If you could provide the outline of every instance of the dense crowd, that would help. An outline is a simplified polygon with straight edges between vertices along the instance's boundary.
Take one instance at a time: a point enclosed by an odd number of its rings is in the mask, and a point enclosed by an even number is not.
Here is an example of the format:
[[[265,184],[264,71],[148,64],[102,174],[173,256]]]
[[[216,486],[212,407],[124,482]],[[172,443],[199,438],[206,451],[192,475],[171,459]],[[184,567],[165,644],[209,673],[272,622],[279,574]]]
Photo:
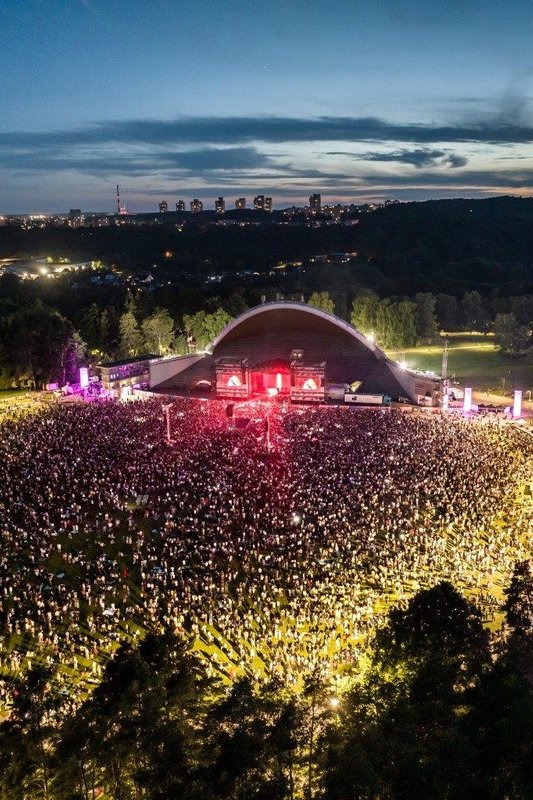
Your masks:
[[[184,634],[205,657],[208,667],[229,679],[244,672],[259,676],[277,675],[294,684],[315,668],[337,676],[360,655],[367,639],[392,604],[402,604],[417,591],[446,578],[480,605],[487,620],[496,620],[514,562],[531,556],[529,508],[519,498],[520,489],[531,477],[533,442],[511,425],[384,409],[308,408],[250,403],[235,407],[235,415],[250,419],[247,427],[228,418],[224,402],[174,399],[170,411],[173,443],[165,442],[165,418],[160,400],[125,404],[112,402],[55,407],[32,416],[2,421],[0,447],[0,671],[7,677],[40,662],[56,668],[58,684],[73,697],[83,696],[89,682],[98,682],[104,662],[124,637],[138,638],[143,629],[169,627]],[[0,683],[0,702],[8,698],[8,682]]]

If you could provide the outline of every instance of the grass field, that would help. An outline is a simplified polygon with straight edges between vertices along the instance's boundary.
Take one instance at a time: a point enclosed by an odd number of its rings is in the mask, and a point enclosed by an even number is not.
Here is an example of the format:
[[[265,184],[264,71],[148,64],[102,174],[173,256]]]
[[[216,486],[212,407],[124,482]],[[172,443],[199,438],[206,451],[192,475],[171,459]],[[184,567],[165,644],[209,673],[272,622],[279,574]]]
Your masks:
[[[513,388],[520,388],[526,393],[533,390],[533,361],[531,357],[514,358],[500,354],[492,336],[479,334],[457,333],[449,333],[448,338],[449,345],[448,366],[448,374],[451,380],[455,380],[462,386],[469,385],[478,390],[500,393],[510,394]],[[405,359],[409,368],[441,372],[444,337],[438,344],[430,346],[421,346],[400,351],[390,351],[387,355],[396,360]]]
[[[30,391],[23,389],[11,389],[7,390],[0,390],[0,419],[8,418],[11,415],[19,416],[26,413],[33,413],[46,406],[52,400],[52,396],[43,392]]]

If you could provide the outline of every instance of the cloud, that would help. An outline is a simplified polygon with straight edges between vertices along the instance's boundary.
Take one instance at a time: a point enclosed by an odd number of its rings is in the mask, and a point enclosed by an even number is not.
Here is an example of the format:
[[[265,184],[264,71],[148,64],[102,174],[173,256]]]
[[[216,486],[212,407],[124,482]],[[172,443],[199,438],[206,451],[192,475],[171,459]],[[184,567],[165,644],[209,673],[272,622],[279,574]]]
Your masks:
[[[453,168],[463,167],[468,163],[465,157],[459,156],[444,150],[422,148],[413,150],[405,149],[385,153],[376,151],[360,153],[334,151],[327,154],[349,156],[357,160],[380,162],[393,162],[406,164],[414,166],[418,168],[427,167],[440,167],[447,166]]]
[[[518,161],[508,167],[494,156],[522,156],[519,145],[533,142],[533,130],[521,110],[511,117],[480,115],[453,125],[421,124],[400,124],[373,117],[348,117],[293,118],[287,117],[184,117],[174,120],[133,120],[102,122],[73,130],[0,133],[0,169],[21,182],[36,184],[35,173],[51,177],[60,173],[79,184],[81,175],[115,183],[129,177],[131,186],[149,184],[156,194],[177,189],[189,192],[198,186],[197,197],[208,193],[265,191],[281,197],[317,190],[332,196],[364,194],[421,192],[428,196],[438,191],[481,193],[532,191],[533,173]],[[484,153],[482,169],[468,169],[466,157],[456,154],[453,145],[472,143],[471,154]]]
[[[381,173],[365,174],[364,178],[366,185],[388,187],[392,188],[402,186],[416,188],[425,188],[437,186],[461,189],[472,189],[489,192],[495,189],[510,190],[528,190],[533,188],[533,169],[517,169],[504,171],[486,170],[466,170],[459,173],[429,172],[418,172],[414,175],[391,173],[385,174]]]
[[[0,133],[0,151],[13,152],[46,148],[93,147],[116,144],[144,145],[149,147],[204,145],[214,146],[229,145],[236,146],[261,142],[273,144],[334,141],[345,142],[406,142],[424,145],[443,143],[523,144],[533,142],[533,126],[513,116],[507,118],[499,114],[493,116],[483,115],[468,121],[448,125],[413,123],[397,123],[374,117],[334,117],[300,118],[266,116],[260,117],[183,117],[173,120],[132,120],[100,122],[83,128],[61,131],[12,132]]]
[[[55,148],[49,147],[32,151],[0,152],[0,168],[26,171],[37,170],[48,171],[75,170],[92,174],[105,173],[112,171],[121,174],[142,175],[162,170],[173,169],[198,173],[218,171],[227,171],[236,172],[276,166],[276,162],[270,157],[251,147],[219,148],[209,148],[181,151],[163,151],[159,150],[128,154],[97,151],[85,156],[81,153],[79,148]]]

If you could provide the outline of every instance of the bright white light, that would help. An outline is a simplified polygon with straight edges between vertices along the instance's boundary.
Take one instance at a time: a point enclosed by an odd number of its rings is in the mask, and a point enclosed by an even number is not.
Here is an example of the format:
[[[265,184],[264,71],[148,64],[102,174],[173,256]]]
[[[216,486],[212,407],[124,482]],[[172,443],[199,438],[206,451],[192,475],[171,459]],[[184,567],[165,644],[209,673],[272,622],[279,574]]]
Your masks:
[[[513,414],[514,419],[520,418],[522,411],[522,390],[514,390]]]
[[[337,709],[339,705],[339,699],[336,697],[332,697],[329,702],[332,709]]]
[[[407,363],[405,360],[401,360],[403,361],[398,362],[398,366],[403,370],[405,370],[407,367]]]
[[[294,525],[298,525],[301,521],[301,517],[298,513],[294,513],[292,517],[292,522]]]
[[[375,340],[375,336],[373,332],[370,332],[366,337],[368,340],[369,341],[373,343]]]

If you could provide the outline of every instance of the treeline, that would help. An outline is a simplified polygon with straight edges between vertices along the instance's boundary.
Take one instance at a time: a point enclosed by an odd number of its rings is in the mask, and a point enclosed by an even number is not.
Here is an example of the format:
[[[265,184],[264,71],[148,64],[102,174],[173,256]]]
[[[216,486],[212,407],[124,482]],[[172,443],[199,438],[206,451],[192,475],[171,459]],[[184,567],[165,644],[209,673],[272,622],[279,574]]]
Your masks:
[[[85,312],[70,319],[55,308],[44,303],[39,298],[18,307],[13,305],[3,312],[0,303],[0,389],[21,385],[30,385],[39,388],[50,382],[58,382],[61,386],[68,382],[77,382],[79,366],[88,363],[96,364],[112,359],[134,357],[143,353],[158,355],[202,349],[233,319],[222,307],[210,312],[201,310],[177,319],[171,316],[167,309],[155,308],[143,315],[132,293],[128,292],[122,306],[91,304]]]
[[[65,714],[68,701],[54,693],[53,674],[39,666],[11,685],[13,704],[9,717],[0,724],[0,797],[6,800],[90,800],[100,796],[115,800],[314,800],[506,800],[530,800],[533,791],[533,577],[530,563],[518,564],[506,597],[506,640],[492,645],[480,613],[447,582],[418,593],[404,608],[391,611],[386,624],[377,633],[368,652],[348,675],[336,676],[348,688],[341,692],[333,679],[327,682],[317,673],[307,679],[301,692],[290,691],[282,682],[257,683],[250,677],[225,688],[173,634],[149,635],[136,647],[122,646],[106,668],[101,682],[89,698]]]
[[[384,348],[403,348],[435,341],[439,331],[459,331],[494,332],[498,345],[505,354],[524,355],[533,345],[533,296],[523,296],[487,301],[476,291],[466,292],[460,300],[449,294],[417,293],[413,299],[380,298],[370,290],[363,290],[357,294],[352,303],[351,323],[362,332],[372,332]]]
[[[0,283],[0,389],[29,382],[38,388],[49,381],[64,383],[76,380],[79,365],[88,361],[97,363],[112,359],[133,357],[145,352],[159,355],[203,350],[234,317],[248,308],[245,296],[234,292],[228,298],[214,297],[199,309],[191,303],[191,309],[178,314],[170,296],[170,308],[156,305],[159,298],[156,293],[109,290],[107,297],[100,296],[85,307],[61,310],[44,302],[34,288],[31,296],[25,286],[21,297],[16,294],[2,296]],[[492,331],[502,352],[521,357],[531,351],[533,327],[533,296],[501,297],[488,300],[476,291],[467,292],[459,299],[451,295],[420,292],[413,297],[379,297],[372,289],[364,288],[355,293],[350,306],[347,294],[337,291],[316,291],[306,297],[309,304],[345,319],[366,335],[374,338],[382,348],[401,349],[436,341],[440,330]],[[265,299],[303,300],[305,295],[269,292]]]
[[[305,260],[319,254],[357,251],[359,258],[347,268],[342,265],[343,289],[349,293],[361,281],[381,295],[449,292],[456,297],[475,289],[487,296],[497,289],[505,296],[533,293],[533,198],[500,197],[481,200],[460,199],[394,204],[370,213],[361,213],[357,224],[316,227],[272,224],[227,227],[197,224],[178,229],[173,221],[157,220],[163,224],[85,229],[52,228],[28,230],[12,227],[0,227],[0,255],[68,257],[72,259],[99,259],[126,272],[157,269],[157,273],[173,278],[186,273],[203,277],[211,273],[236,273],[246,268],[264,273],[280,261]],[[307,270],[290,290],[308,293],[326,288],[320,284],[322,270]]]

